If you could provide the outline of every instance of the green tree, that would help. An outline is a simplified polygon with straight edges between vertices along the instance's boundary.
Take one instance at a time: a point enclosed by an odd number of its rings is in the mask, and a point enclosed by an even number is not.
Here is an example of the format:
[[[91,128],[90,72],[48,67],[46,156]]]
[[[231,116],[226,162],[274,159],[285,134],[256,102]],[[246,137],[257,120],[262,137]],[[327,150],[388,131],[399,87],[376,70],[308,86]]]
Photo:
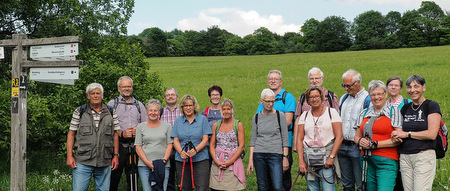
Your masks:
[[[126,26],[133,11],[134,1],[130,0],[96,0],[72,1],[54,0],[50,1],[40,0],[23,2],[18,0],[8,0],[6,4],[2,2],[0,6],[1,13],[0,23],[5,24],[0,30],[1,39],[10,39],[12,34],[20,32],[28,34],[28,38],[40,38],[60,36],[78,35],[82,37],[83,41],[80,45],[80,53],[76,58],[84,61],[80,71],[80,79],[76,80],[74,86],[45,83],[30,81],[27,88],[28,98],[27,145],[29,150],[37,150],[46,149],[63,151],[65,139],[72,113],[76,107],[87,102],[85,94],[85,88],[89,83],[98,82],[104,86],[104,102],[118,95],[117,90],[117,79],[124,74],[134,78],[135,90],[135,96],[142,101],[152,97],[162,99],[162,84],[157,74],[149,71],[149,64],[144,62],[144,56],[139,44],[129,41],[126,36]],[[6,50],[7,58],[0,63],[4,75],[0,76],[1,87],[0,106],[1,112],[7,111],[7,115],[0,116],[0,124],[5,124],[4,129],[0,130],[0,147],[9,147],[10,117],[9,111],[10,105],[10,98],[2,95],[10,95],[9,88],[3,87],[10,87],[10,50]]]
[[[316,38],[317,34],[318,36],[317,30],[320,23],[319,21],[313,18],[306,20],[305,23],[303,25],[301,29],[301,31],[303,35],[303,39],[304,51],[307,52],[313,52],[317,51],[317,47],[315,42]]]
[[[431,1],[424,1],[421,3],[421,7],[417,10],[421,16],[420,21],[423,27],[423,33],[422,33],[427,42],[427,44],[425,45],[432,46],[439,45],[440,38],[441,34],[439,29],[440,27],[441,21],[445,15],[442,9],[435,2]]]
[[[160,29],[156,27],[152,27],[154,28],[148,28],[146,29],[138,35],[143,41],[144,54],[148,57],[163,57],[167,56],[167,36],[165,32]]]
[[[284,34],[283,39],[284,44],[285,42],[286,47],[284,51],[286,53],[299,53],[303,51],[303,46],[301,42],[302,42],[302,36],[298,33],[292,32],[288,32]]]
[[[182,43],[177,40],[173,39],[169,39],[168,38],[167,43],[168,56],[182,56],[184,55],[186,50]]]
[[[412,10],[404,13],[400,22],[399,27],[399,33],[398,31],[399,38],[402,42],[403,45],[407,47],[417,47],[426,46],[427,44],[428,43],[423,34],[424,29],[422,23],[420,22],[421,18],[421,17],[420,13],[416,10]]]
[[[398,36],[399,27],[401,19],[401,15],[399,12],[395,11],[390,11],[385,17],[387,24],[386,22],[387,35],[385,39],[384,40],[385,44],[385,48],[399,48],[402,46],[402,42],[400,40]]]
[[[259,55],[274,54],[278,53],[277,50],[277,44],[273,33],[266,28],[264,27],[260,27],[259,29],[255,30],[253,34],[251,35],[253,38],[249,37],[243,39],[246,40],[245,46],[249,55]]]
[[[349,28],[349,22],[344,19],[346,18],[335,16],[329,16],[324,19],[317,27],[317,33],[314,41],[316,45],[318,51],[326,52],[347,50],[351,45],[350,35]]]
[[[208,29],[203,37],[203,42],[205,42],[205,46],[207,47],[207,51],[206,55],[209,56],[219,56],[224,55],[224,48],[226,41],[230,38],[234,36],[234,35],[225,30],[219,28],[218,26],[214,25]]]
[[[381,13],[377,11],[372,10],[361,14],[357,16],[354,20],[354,31],[355,40],[352,49],[355,50],[378,49],[385,48],[384,40],[387,35],[387,22],[385,18]]]
[[[245,43],[244,39],[238,36],[235,36],[228,39],[225,44],[224,47],[225,50],[224,55],[230,56],[237,55],[244,55],[246,54],[246,50],[244,44]]]
[[[441,22],[441,26],[440,30],[442,35],[441,34],[440,40],[440,44],[442,45],[446,45],[450,44],[450,12],[447,12],[445,16],[444,17]]]

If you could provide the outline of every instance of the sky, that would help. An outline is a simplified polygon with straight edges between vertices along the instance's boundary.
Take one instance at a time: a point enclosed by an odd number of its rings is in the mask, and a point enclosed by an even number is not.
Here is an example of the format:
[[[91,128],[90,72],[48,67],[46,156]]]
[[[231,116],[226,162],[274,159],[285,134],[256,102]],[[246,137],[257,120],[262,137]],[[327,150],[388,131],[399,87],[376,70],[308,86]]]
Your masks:
[[[242,37],[252,33],[257,29],[261,27],[266,27],[271,31],[281,35],[287,32],[299,32],[303,23],[307,20],[313,18],[320,21],[329,16],[338,16],[343,17],[348,21],[352,22],[358,15],[371,10],[379,11],[384,15],[391,11],[397,11],[403,13],[409,10],[416,10],[420,8],[421,0],[135,0],[134,13],[131,18],[128,27],[128,35],[137,35],[147,28],[157,27],[165,31],[169,32],[174,29],[185,30],[205,31],[212,26],[216,25],[220,28]],[[450,11],[450,0],[434,0],[444,11]]]

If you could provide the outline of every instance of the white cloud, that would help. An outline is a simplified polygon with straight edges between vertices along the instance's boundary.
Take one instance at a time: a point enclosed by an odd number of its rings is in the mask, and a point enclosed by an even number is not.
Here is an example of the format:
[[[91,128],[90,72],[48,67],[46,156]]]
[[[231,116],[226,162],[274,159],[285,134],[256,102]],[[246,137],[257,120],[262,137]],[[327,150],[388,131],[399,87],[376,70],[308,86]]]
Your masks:
[[[283,16],[279,15],[261,15],[256,11],[252,10],[248,11],[243,11],[239,9],[233,8],[213,8],[201,11],[196,18],[188,18],[180,20],[178,24],[177,28],[181,30],[195,30],[197,31],[204,30],[216,24],[219,28],[227,30],[227,31],[238,35],[242,37],[246,35],[251,34],[257,29],[261,27],[266,27],[271,31],[276,33],[282,35],[287,32],[299,32],[300,28],[300,25],[290,24],[285,23]]]

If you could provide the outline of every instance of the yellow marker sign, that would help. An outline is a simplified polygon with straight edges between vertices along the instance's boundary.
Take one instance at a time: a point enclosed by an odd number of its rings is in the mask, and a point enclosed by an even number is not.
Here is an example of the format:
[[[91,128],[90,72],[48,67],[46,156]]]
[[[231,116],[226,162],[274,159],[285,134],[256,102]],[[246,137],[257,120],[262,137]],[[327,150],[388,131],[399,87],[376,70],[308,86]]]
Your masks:
[[[12,81],[12,87],[19,87],[19,78],[13,78]]]
[[[17,87],[13,87],[12,90],[12,97],[19,97],[19,88]]]

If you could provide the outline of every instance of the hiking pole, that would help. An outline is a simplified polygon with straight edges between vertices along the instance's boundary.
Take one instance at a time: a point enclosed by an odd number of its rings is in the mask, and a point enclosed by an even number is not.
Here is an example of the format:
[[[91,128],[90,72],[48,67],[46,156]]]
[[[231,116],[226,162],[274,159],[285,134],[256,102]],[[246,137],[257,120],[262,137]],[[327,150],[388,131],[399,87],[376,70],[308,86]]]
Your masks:
[[[297,172],[297,175],[291,187],[290,191],[293,191],[294,189],[294,187],[300,175],[302,175],[302,177],[306,174],[303,174],[299,169]]]
[[[195,187],[194,181],[193,166],[193,162],[192,157],[189,158],[190,162],[191,171],[192,185],[193,190]],[[191,147],[191,150],[193,148],[197,154],[197,151],[195,147],[192,142],[189,142],[189,147]]]
[[[368,158],[371,154],[371,151],[368,149],[362,149],[364,150],[362,170],[362,190],[365,191],[367,190],[367,184],[368,162]],[[371,144],[370,138],[368,134],[369,133],[366,133],[364,138],[368,140]],[[371,145],[368,146],[371,147]]]
[[[180,184],[180,190],[182,190],[184,176],[185,168],[186,159],[187,158],[183,159],[183,163],[182,172]],[[182,150],[186,151],[188,148],[188,144],[186,143]]]

